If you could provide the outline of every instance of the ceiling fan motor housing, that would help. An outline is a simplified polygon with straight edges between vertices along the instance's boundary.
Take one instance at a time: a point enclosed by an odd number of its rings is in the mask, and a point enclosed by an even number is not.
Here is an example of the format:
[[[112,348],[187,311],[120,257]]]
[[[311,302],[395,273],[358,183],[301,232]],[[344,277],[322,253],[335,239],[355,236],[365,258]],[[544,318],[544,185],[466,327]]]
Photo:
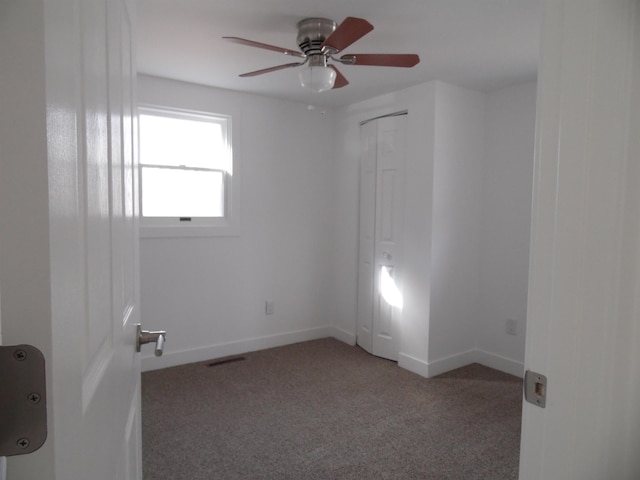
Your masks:
[[[323,18],[308,18],[300,21],[297,26],[298,28],[297,42],[301,50],[308,56],[318,55],[322,53],[322,45],[327,37],[333,33],[337,27],[337,23],[332,20]]]

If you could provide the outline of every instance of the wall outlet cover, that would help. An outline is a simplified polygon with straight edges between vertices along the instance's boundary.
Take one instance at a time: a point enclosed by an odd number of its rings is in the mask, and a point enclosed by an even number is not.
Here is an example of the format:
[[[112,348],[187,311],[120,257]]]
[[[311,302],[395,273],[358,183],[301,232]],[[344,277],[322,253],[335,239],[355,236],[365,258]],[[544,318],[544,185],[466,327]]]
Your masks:
[[[265,303],[265,314],[268,315],[273,315],[274,313],[274,302],[272,301],[267,300]]]

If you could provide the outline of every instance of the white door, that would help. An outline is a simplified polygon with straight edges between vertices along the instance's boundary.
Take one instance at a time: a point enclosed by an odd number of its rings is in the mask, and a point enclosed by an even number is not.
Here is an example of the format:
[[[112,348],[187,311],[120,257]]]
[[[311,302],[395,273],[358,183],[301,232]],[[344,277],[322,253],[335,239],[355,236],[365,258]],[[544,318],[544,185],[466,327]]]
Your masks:
[[[15,74],[5,72],[9,81],[1,85],[2,97],[13,110],[1,112],[2,125],[14,133],[3,135],[4,163],[12,173],[15,186],[3,179],[2,202],[16,206],[15,212],[3,211],[2,267],[4,344],[30,343],[44,351],[47,367],[48,438],[44,446],[33,454],[8,458],[9,480],[141,480],[140,415],[140,368],[135,346],[136,325],[139,321],[138,280],[136,129],[134,102],[135,69],[133,51],[134,17],[133,2],[126,0],[61,0],[2,3],[2,26],[12,29],[11,49]],[[15,106],[10,97],[21,99]]]
[[[365,123],[361,129],[360,198],[357,341],[360,346],[374,355],[397,361],[399,350],[399,322],[402,309],[401,269],[402,221],[403,216],[404,152],[406,129],[406,114],[381,118]]]
[[[360,135],[359,225],[358,276],[357,325],[357,344],[368,352],[372,354],[373,334],[373,325],[375,296],[375,277],[374,258],[375,236],[376,164],[377,140],[377,122],[369,122],[361,126]]]
[[[545,0],[539,83],[530,279],[527,329],[526,368],[548,376],[546,409],[524,403],[520,475],[520,480],[637,480],[640,476],[640,70],[640,3],[635,0],[593,0],[573,1]]]

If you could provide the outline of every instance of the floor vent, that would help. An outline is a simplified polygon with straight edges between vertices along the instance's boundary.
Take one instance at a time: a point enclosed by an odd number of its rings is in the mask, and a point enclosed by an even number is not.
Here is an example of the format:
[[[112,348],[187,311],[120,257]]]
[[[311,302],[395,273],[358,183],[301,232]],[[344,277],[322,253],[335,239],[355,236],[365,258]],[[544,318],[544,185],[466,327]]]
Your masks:
[[[244,361],[246,358],[243,356],[234,356],[232,357],[228,357],[219,359],[207,364],[207,367],[213,367],[221,365],[235,362]]]

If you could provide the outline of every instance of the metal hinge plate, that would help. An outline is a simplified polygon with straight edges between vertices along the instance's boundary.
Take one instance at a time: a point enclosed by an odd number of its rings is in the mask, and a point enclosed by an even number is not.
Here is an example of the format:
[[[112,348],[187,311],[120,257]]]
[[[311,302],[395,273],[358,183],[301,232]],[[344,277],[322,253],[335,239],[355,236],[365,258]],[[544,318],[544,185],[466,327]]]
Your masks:
[[[541,374],[527,370],[525,374],[524,385],[524,393],[526,401],[541,408],[545,408],[546,404],[547,386],[547,377]]]
[[[12,456],[30,453],[40,448],[45,442],[47,435],[47,423],[45,361],[43,354],[35,347],[28,345],[18,345],[16,346],[0,346],[0,456]]]

